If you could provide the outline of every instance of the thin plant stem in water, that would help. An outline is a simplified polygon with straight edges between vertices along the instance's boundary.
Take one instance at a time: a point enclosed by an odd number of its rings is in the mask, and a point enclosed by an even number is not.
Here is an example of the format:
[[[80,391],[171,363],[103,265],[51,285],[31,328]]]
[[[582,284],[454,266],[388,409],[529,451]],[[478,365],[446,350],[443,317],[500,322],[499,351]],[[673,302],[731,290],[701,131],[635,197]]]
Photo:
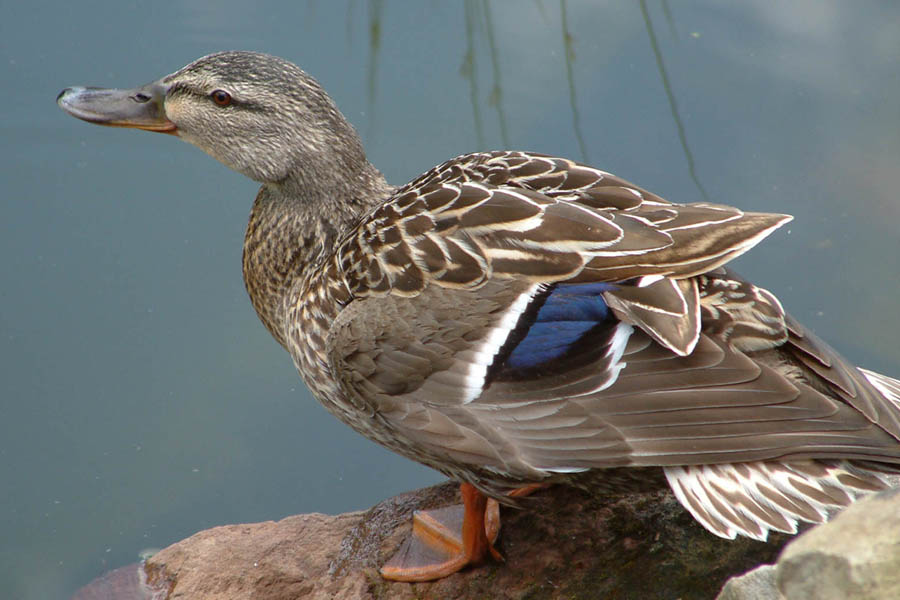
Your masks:
[[[580,115],[577,104],[577,98],[573,68],[575,57],[573,38],[569,30],[567,19],[566,0],[560,1],[562,31],[564,48],[564,58],[565,62],[569,93],[569,97],[572,114],[574,131],[579,147],[583,162],[590,162],[584,139],[582,134],[580,122]]]
[[[668,76],[646,4],[646,0],[640,0],[640,6],[652,49],[677,130],[678,136],[685,155],[690,176],[704,199],[708,202],[709,198],[696,173],[694,160],[688,144],[684,126],[680,117],[676,101]]]
[[[668,0],[660,0],[661,8],[662,10],[670,30],[670,34],[677,42],[678,38],[678,34],[671,11],[669,5]]]
[[[488,40],[494,77],[494,85],[491,92],[489,102],[496,107],[498,114],[501,137],[504,147],[509,147],[509,139],[504,112],[502,104],[502,87],[500,73],[498,54],[494,33],[491,14],[488,0],[483,0],[482,4],[486,27],[486,36]]]
[[[367,140],[371,142],[376,122],[375,102],[377,94],[377,86],[378,60],[381,45],[382,17],[384,5],[383,0],[370,0],[369,31],[369,63],[367,71],[367,105],[368,115]]]
[[[466,37],[466,49],[460,69],[460,75],[469,82],[470,100],[472,107],[475,131],[479,150],[485,150],[484,131],[479,102],[476,55],[475,46],[475,29],[477,24],[475,0],[466,0],[464,4],[464,10]]]

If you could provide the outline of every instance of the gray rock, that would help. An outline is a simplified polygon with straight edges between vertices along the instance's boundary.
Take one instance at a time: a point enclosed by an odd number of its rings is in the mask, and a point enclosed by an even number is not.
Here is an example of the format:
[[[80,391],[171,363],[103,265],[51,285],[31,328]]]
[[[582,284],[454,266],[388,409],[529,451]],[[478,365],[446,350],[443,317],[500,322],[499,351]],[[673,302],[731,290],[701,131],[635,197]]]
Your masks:
[[[793,600],[900,599],[900,488],[877,494],[853,504],[826,524],[812,528],[788,544],[775,565],[764,565],[728,581],[716,600]]]
[[[767,563],[742,575],[733,577],[728,580],[716,600],[783,600],[776,587],[776,566]]]
[[[819,600],[870,599],[900,599],[900,490],[894,489],[871,496],[850,506],[827,524],[810,530],[788,545],[778,561],[776,572],[777,587],[787,600],[814,598]]]

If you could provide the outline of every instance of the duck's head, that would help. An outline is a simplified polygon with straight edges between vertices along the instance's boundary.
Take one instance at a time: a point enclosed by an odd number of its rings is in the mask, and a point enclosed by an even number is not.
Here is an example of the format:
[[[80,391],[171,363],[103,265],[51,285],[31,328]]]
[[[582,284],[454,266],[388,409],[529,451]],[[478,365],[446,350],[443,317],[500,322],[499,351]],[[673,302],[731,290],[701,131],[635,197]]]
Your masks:
[[[359,138],[318,83],[294,64],[283,59],[255,52],[227,51],[206,56],[161,79],[135,89],[67,88],[60,93],[57,102],[64,111],[80,119],[102,125],[128,127],[173,134],[197,146],[229,167],[263,183],[276,184],[294,181],[301,184],[330,178],[329,173],[339,169],[345,173],[368,166]]]

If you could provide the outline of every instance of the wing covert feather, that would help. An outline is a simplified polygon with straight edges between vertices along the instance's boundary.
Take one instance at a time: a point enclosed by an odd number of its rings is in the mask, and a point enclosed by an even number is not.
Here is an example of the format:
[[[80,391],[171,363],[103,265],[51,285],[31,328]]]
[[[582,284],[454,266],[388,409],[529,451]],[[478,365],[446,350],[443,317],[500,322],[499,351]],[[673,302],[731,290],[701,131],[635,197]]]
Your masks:
[[[459,289],[479,287],[492,278],[523,278],[535,283],[615,281],[651,275],[685,278],[716,268],[746,251],[790,219],[785,215],[744,212],[736,208],[708,203],[673,204],[608,173],[562,159],[518,152],[498,152],[460,156],[440,166],[402,188],[363,220],[341,245],[335,258],[350,293],[357,297],[390,294],[414,296],[430,284]]]

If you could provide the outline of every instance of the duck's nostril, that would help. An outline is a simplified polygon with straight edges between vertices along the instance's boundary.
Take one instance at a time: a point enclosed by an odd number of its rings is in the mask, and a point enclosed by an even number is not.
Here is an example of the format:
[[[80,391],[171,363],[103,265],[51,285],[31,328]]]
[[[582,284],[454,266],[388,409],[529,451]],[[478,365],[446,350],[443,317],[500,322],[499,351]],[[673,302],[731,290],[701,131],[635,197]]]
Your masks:
[[[151,96],[148,95],[143,93],[138,93],[130,97],[137,102],[141,103],[145,103],[151,100]]]

